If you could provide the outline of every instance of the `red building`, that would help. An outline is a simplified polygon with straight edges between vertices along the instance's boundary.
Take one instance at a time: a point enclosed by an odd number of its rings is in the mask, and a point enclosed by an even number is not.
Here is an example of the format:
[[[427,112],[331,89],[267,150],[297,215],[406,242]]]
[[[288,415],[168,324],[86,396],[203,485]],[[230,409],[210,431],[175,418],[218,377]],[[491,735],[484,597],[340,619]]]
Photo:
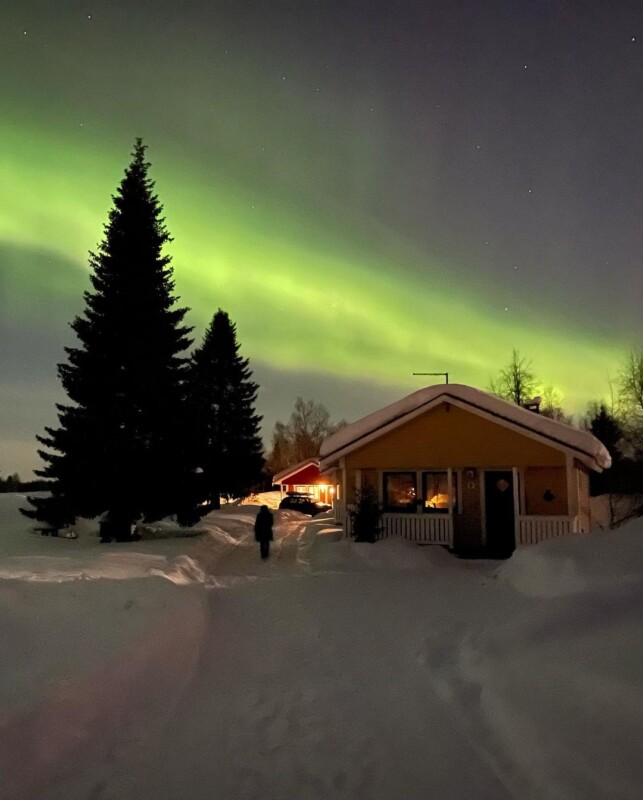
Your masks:
[[[330,486],[327,480],[321,477],[318,459],[307,459],[276,474],[273,478],[273,484],[278,484],[282,493],[292,492],[309,493],[322,502],[332,504],[334,488]]]

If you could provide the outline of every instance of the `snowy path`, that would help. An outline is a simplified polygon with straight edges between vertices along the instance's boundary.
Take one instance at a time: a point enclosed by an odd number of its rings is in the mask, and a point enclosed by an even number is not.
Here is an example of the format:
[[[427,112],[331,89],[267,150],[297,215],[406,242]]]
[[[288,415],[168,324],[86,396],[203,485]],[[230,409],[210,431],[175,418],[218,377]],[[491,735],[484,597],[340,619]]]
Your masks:
[[[252,518],[248,518],[247,530],[243,531],[236,545],[222,550],[214,549],[208,554],[209,542],[202,542],[202,551],[197,554],[199,562],[210,576],[232,575],[250,577],[256,577],[295,572],[296,566],[297,540],[309,519],[297,514],[295,519],[277,520],[274,531],[274,540],[271,545],[271,555],[267,562],[260,561],[259,546],[255,540],[252,525]]]
[[[395,630],[378,616],[378,605],[383,602],[381,580],[375,576],[310,576],[280,584],[277,592],[268,584],[210,594],[211,620],[195,681],[171,730],[167,732],[151,761],[161,767],[150,786],[149,797],[206,800],[213,797],[252,800],[350,798],[381,800],[458,797],[464,800],[499,800],[512,796],[480,752],[467,739],[448,706],[436,691],[422,657],[395,646]],[[348,595],[361,600],[347,607],[346,580],[350,583]]]

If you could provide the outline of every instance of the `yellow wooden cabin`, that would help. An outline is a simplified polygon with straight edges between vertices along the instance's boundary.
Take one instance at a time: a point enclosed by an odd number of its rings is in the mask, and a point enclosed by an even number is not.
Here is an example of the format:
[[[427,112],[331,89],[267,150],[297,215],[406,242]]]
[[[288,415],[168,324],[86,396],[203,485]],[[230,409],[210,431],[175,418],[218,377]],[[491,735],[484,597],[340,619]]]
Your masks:
[[[497,557],[508,556],[518,545],[534,543],[567,533],[582,533],[590,530],[589,470],[601,471],[611,465],[610,457],[604,446],[590,433],[551,419],[471,387],[455,384],[428,386],[348,426],[326,440],[321,449],[321,472],[335,485],[334,516],[350,535],[350,509],[358,492],[368,483],[376,489],[383,512],[383,536],[400,535],[415,541],[451,546],[464,553],[484,552]]]

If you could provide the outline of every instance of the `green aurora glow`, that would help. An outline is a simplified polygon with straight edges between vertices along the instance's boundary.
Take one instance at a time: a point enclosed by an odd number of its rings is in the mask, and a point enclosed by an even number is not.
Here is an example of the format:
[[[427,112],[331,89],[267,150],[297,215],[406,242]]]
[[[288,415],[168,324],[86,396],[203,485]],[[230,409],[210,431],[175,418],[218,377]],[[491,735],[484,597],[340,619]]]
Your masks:
[[[565,320],[548,317],[515,320],[510,313],[499,313],[477,290],[450,284],[448,267],[431,263],[426,282],[420,285],[406,275],[408,265],[377,253],[376,247],[352,244],[347,236],[322,229],[291,210],[248,196],[242,187],[206,180],[197,165],[177,164],[177,156],[169,152],[161,157],[152,150],[153,172],[174,240],[171,249],[178,292],[192,310],[192,321],[202,329],[218,305],[229,310],[242,332],[244,349],[256,360],[287,370],[309,369],[312,360],[319,372],[349,377],[364,377],[401,391],[418,386],[414,371],[450,369],[451,379],[484,387],[515,346],[536,359],[535,367],[563,392],[568,406],[578,407],[604,389],[609,366],[620,358],[628,342],[600,337],[590,326],[585,330],[563,327]],[[1,242],[52,251],[78,264],[79,275],[69,277],[69,288],[76,284],[79,295],[85,283],[80,272],[86,268],[86,252],[97,245],[109,206],[108,199],[122,173],[128,154],[79,148],[77,141],[56,140],[50,131],[2,129],[0,147],[7,160],[2,166],[5,190],[0,197]],[[29,296],[46,285],[46,275],[34,276],[6,310],[29,314]],[[419,260],[406,242],[399,242],[398,253]]]
[[[449,370],[451,380],[485,388],[516,347],[531,360],[538,377],[560,390],[566,410],[583,413],[588,401],[605,396],[620,359],[641,335],[631,256],[611,287],[601,267],[615,241],[628,241],[616,229],[580,246],[594,218],[583,205],[587,192],[570,177],[577,146],[555,128],[569,97],[550,95],[546,79],[524,89],[519,39],[494,23],[483,30],[472,15],[480,65],[496,50],[488,37],[509,42],[502,66],[512,89],[494,105],[498,86],[495,70],[473,69],[441,45],[438,25],[431,28],[437,61],[405,62],[405,46],[390,47],[388,20],[351,50],[362,29],[361,13],[350,3],[336,6],[348,15],[344,29],[286,3],[194,5],[114,4],[89,18],[75,3],[62,2],[54,12],[42,0],[27,0],[8,9],[0,65],[4,80],[0,108],[0,247],[14,255],[0,266],[1,319],[13,342],[40,335],[62,345],[61,326],[82,309],[82,292],[87,286],[87,253],[100,241],[112,194],[122,176],[135,136],[144,136],[169,231],[177,291],[199,338],[214,311],[221,306],[236,320],[243,351],[266,380],[288,373],[297,393],[313,396],[329,381],[348,390],[331,414],[353,419],[378,405],[368,396],[351,406],[349,386],[373,387],[374,396],[393,399],[425,383],[412,372]],[[5,403],[25,405],[21,375],[5,388]],[[291,407],[261,407],[269,436],[274,418],[286,418]],[[547,139],[539,129],[547,103],[553,107]],[[580,112],[563,120],[570,130],[587,122]],[[515,131],[506,127],[505,106],[514,103]],[[597,74],[636,90],[636,85],[600,69]],[[52,419],[33,419],[31,437]],[[526,189],[540,178],[544,188],[532,195]],[[619,206],[621,229],[630,220]],[[609,222],[608,202],[599,216]],[[550,61],[543,49],[542,74]],[[610,83],[602,97],[615,96]],[[580,97],[572,80],[570,97]]]

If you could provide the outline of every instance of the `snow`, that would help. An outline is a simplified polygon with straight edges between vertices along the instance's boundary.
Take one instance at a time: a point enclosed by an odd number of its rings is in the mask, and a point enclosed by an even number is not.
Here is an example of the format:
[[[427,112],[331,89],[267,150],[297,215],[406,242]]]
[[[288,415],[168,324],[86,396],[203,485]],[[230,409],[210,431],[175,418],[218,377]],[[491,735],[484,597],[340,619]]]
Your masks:
[[[0,494],[0,797],[7,800],[97,800],[271,798],[370,800],[462,798],[466,800],[639,798],[643,773],[639,748],[643,737],[643,520],[518,550],[508,562],[459,560],[440,547],[423,547],[395,538],[372,544],[347,541],[328,515],[311,519],[296,512],[275,512],[275,541],[270,561],[261,563],[252,532],[257,505],[228,505],[204,518],[197,537],[99,545],[92,522],[81,523],[77,541],[30,535],[28,521],[16,512],[24,498]]]
[[[265,505],[271,509],[275,509],[279,507],[279,504],[283,496],[280,491],[272,491],[268,492],[263,492],[251,495],[247,498],[242,499],[240,502],[241,505]]]
[[[381,433],[440,402],[454,402],[475,413],[483,412],[521,426],[575,450],[579,458],[593,468],[604,469],[610,466],[611,458],[605,447],[590,433],[567,424],[545,417],[483,391],[462,384],[439,384],[423,388],[343,428],[323,442],[321,449],[321,470],[325,469],[330,458],[335,460],[355,447],[359,441],[360,446]]]

